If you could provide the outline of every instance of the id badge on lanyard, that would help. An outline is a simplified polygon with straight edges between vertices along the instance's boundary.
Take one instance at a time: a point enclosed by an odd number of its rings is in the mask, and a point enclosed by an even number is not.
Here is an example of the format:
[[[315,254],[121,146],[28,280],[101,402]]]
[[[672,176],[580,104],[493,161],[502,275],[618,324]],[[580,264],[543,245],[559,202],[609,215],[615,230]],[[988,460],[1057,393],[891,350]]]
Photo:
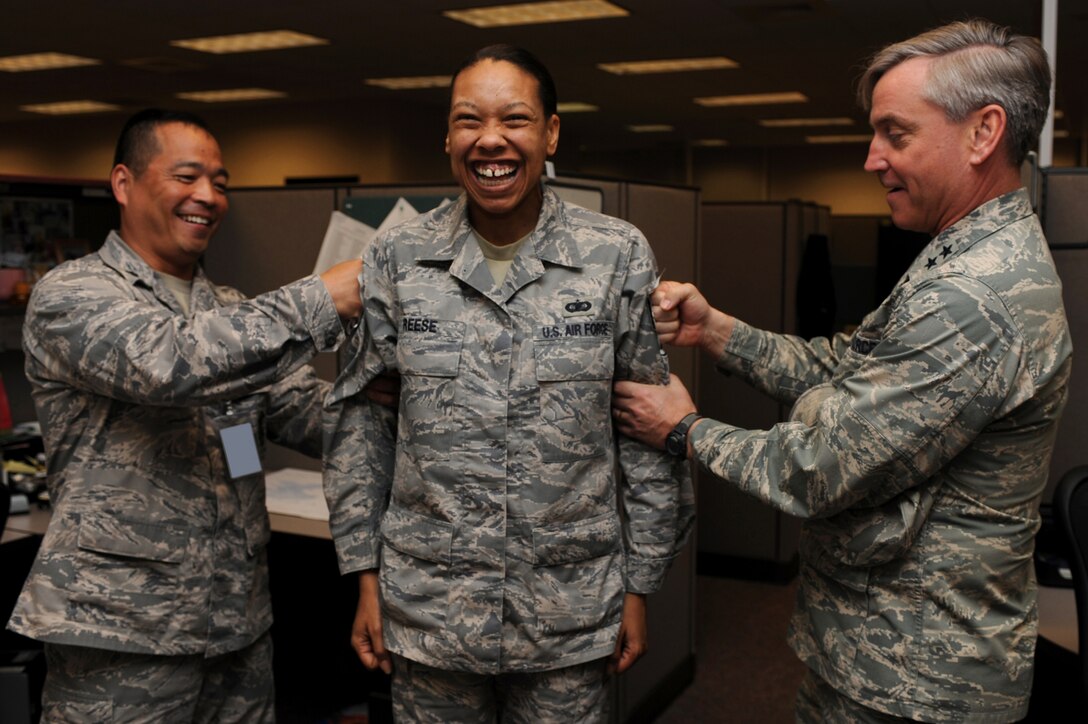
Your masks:
[[[234,479],[260,472],[262,468],[255,435],[252,425],[249,421],[220,429],[219,433],[221,438],[230,476]],[[231,403],[227,402],[227,416],[233,415]]]

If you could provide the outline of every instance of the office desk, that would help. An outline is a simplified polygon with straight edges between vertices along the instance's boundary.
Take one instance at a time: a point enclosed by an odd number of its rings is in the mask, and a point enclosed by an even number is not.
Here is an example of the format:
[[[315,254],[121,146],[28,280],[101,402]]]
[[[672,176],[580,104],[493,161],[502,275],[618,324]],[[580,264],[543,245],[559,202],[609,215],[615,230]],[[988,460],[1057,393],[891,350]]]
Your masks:
[[[275,511],[268,516],[274,534],[267,547],[274,622],[272,633],[274,650],[273,668],[277,693],[277,711],[281,721],[316,721],[328,719],[342,708],[365,700],[371,691],[387,691],[389,683],[380,676],[365,671],[348,644],[359,584],[354,576],[340,576],[327,521],[304,518]],[[10,515],[3,533],[0,555],[0,649],[39,649],[40,643],[3,629],[51,519],[51,510],[32,507],[29,513]]]
[[[0,543],[4,543],[35,535],[41,536],[46,532],[51,515],[50,510],[32,506],[30,513],[10,515]],[[269,513],[270,526],[274,532],[287,533],[332,540],[327,521],[309,519],[280,513]]]
[[[30,536],[40,536],[44,534],[48,526],[51,514],[48,508],[40,508],[36,505],[32,505],[29,513],[13,514],[9,516],[0,543],[6,543]]]
[[[1,544],[34,535],[40,536],[45,534],[51,515],[50,509],[31,505],[30,512],[10,515],[2,535]],[[281,512],[269,512],[270,527],[274,532],[300,535],[331,540],[331,536],[327,520],[302,517]],[[268,477],[271,482],[285,474],[289,477],[293,475],[305,485],[314,488],[313,492],[320,496],[320,473],[309,471],[287,469],[270,473]],[[269,507],[281,511],[285,508],[289,508],[289,504],[274,498],[274,492],[280,488],[273,482],[269,484]]]
[[[1077,653],[1079,648],[1078,641],[1078,625],[1074,590],[1070,588],[1059,588],[1039,585],[1038,605],[1039,619],[1039,635],[1069,651]]]

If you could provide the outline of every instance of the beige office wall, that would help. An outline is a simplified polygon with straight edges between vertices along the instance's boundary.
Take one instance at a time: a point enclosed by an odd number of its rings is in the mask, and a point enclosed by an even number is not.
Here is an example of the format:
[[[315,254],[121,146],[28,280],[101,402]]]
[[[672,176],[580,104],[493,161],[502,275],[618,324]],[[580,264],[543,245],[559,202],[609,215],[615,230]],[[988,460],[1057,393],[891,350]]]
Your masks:
[[[362,184],[441,182],[452,179],[444,149],[445,115],[432,105],[388,101],[381,103],[308,104],[230,109],[211,107],[202,112],[219,136],[234,186],[279,186],[288,177],[358,176]],[[701,187],[703,201],[755,201],[801,199],[830,207],[834,215],[886,215],[884,193],[872,174],[862,170],[868,147],[864,144],[751,148],[686,148],[677,143],[636,151],[600,150],[579,143],[576,117],[564,124],[556,165],[559,172]],[[0,174],[66,179],[103,179],[108,175],[117,133],[125,118],[121,113],[71,118],[44,118],[0,125]],[[1059,139],[1055,146],[1055,167],[1076,166],[1080,151],[1076,143]]]
[[[235,109],[210,108],[200,113],[216,132],[234,186],[280,186],[287,177],[358,176],[361,183],[390,183],[450,179],[449,163],[443,149],[446,119],[431,108],[421,109],[408,104],[344,104]],[[0,126],[0,175],[11,175],[71,179],[103,179],[109,175],[117,136],[126,117],[123,113],[51,120],[50,118]]]

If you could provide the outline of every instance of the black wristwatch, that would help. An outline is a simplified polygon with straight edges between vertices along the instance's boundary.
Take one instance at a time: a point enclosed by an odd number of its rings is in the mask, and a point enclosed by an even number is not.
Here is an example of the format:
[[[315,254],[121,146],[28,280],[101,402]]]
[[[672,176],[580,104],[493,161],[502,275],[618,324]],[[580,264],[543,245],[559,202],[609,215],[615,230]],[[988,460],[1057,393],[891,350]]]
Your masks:
[[[666,437],[665,448],[668,453],[674,456],[687,458],[687,439],[690,428],[696,420],[701,419],[701,416],[694,412],[685,416],[673,429]]]

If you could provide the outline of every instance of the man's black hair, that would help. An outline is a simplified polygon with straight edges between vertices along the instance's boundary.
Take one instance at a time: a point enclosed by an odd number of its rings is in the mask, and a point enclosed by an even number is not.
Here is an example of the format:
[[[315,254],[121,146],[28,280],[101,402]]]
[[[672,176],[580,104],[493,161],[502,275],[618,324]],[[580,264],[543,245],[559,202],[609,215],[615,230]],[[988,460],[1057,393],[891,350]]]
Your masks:
[[[161,150],[154,130],[159,126],[168,123],[181,123],[202,129],[214,138],[214,134],[203,119],[192,113],[154,108],[150,108],[138,112],[128,119],[120,134],[115,153],[114,165],[124,164],[137,176],[143,173],[156,153]]]

